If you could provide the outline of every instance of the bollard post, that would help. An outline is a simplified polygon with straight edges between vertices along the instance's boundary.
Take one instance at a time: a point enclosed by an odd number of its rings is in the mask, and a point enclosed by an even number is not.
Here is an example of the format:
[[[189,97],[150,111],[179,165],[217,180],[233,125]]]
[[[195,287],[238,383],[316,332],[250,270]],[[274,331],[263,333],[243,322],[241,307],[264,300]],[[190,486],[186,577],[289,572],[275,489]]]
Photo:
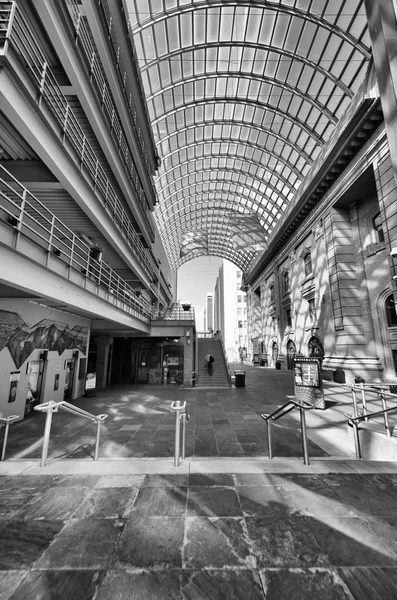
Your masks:
[[[309,465],[308,445],[307,440],[306,422],[305,417],[304,409],[300,407],[299,409],[300,411],[301,422],[302,438],[303,449],[304,459],[304,463],[305,465]]]
[[[174,466],[179,466],[180,444],[180,415],[181,401],[175,401],[175,410],[176,408],[175,414],[176,418],[175,419],[175,437],[174,458]]]
[[[48,401],[48,406],[44,433],[42,453],[40,466],[45,468],[46,464],[48,451],[49,443],[51,428],[52,421],[53,407],[56,403],[52,401]]]
[[[184,413],[180,415],[180,417],[182,421],[182,459],[185,459],[185,455],[186,437],[186,413]]]
[[[7,444],[9,431],[9,427],[18,416],[17,415],[14,415],[4,418],[5,426],[3,440],[2,447],[1,456],[0,460],[4,462],[6,449]]]
[[[272,452],[271,433],[271,418],[270,418],[266,421],[267,425],[268,441],[268,447],[269,459],[273,459]]]
[[[99,448],[100,437],[101,429],[101,420],[99,419],[97,419],[97,428],[96,437],[95,448],[94,459],[95,461],[98,460]]]

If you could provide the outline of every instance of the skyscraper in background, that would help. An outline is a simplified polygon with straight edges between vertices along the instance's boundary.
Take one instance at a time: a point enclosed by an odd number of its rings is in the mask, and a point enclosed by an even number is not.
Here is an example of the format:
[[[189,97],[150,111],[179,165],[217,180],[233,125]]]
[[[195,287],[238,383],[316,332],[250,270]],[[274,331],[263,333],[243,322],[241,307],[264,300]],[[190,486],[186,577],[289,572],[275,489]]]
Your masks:
[[[206,321],[206,331],[210,331],[214,329],[214,295],[212,292],[206,294],[206,305],[205,309]]]
[[[247,348],[247,314],[246,293],[241,290],[242,278],[242,272],[231,262],[224,260],[219,272],[215,285],[214,302],[214,330],[221,332],[226,353],[229,361],[233,361],[238,360],[239,352],[239,348]]]

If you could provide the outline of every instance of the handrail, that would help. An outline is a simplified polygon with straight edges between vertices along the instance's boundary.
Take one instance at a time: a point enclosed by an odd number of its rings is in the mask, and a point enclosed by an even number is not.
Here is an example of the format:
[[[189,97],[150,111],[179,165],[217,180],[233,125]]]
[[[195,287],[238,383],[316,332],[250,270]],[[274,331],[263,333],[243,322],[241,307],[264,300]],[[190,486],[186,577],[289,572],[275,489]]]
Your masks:
[[[97,429],[95,447],[94,460],[98,459],[100,437],[101,425],[109,415],[105,414],[94,415],[65,401],[53,402],[55,401],[49,401],[49,402],[35,406],[34,410],[47,413],[43,441],[42,453],[40,466],[42,467],[46,466],[51,429],[52,419],[52,414],[60,409],[62,409],[66,411],[89,420],[97,424]]]
[[[232,378],[231,371],[227,355],[224,344],[223,336],[222,336],[221,332],[218,332],[218,339],[220,340],[223,353],[227,370],[229,382],[230,387],[232,384]]]
[[[361,450],[359,436],[359,429],[358,425],[360,421],[368,421],[375,417],[383,415],[384,419],[384,423],[387,437],[391,438],[391,432],[388,421],[386,417],[389,413],[396,412],[397,410],[397,406],[390,408],[385,408],[382,410],[371,413],[367,413],[362,415],[355,415],[351,416],[346,413],[343,414],[348,420],[348,425],[353,426],[355,446],[356,456],[359,459],[361,459]]]
[[[0,193],[0,208],[6,213],[6,221],[15,227],[17,237],[23,235],[57,257],[68,265],[69,273],[73,270],[85,276],[85,287],[88,278],[133,309],[134,316],[148,322],[152,314],[152,307],[146,299],[138,296],[137,291],[126,282],[104,261],[95,259],[92,254],[93,249],[77,236],[6,169],[0,164],[0,182],[2,186]]]
[[[367,383],[363,382],[347,385],[351,391],[352,395],[354,417],[363,416],[363,420],[368,420],[369,416],[367,405],[367,401],[376,401],[376,397],[370,400],[366,399],[365,391],[368,390],[378,394],[378,398],[382,404],[386,432],[388,437],[390,437],[390,430],[388,420],[387,399],[391,398],[396,400],[396,395],[388,395],[384,392],[396,383],[370,382]],[[361,415],[358,407],[356,391],[360,391],[362,406]]]
[[[2,461],[5,459],[5,455],[8,437],[9,430],[9,426],[14,423],[15,420],[19,418],[19,415],[11,415],[7,417],[0,417],[0,423],[4,423],[5,427],[2,446],[1,456],[0,460]]]
[[[32,29],[26,21],[16,3],[14,1],[15,15],[6,39],[16,51],[30,75],[30,79],[38,94],[38,104],[44,102],[58,126],[64,145],[68,142],[70,148],[80,165],[85,167],[83,172],[88,175],[94,191],[101,202],[105,210],[109,211],[127,240],[132,251],[136,253],[145,269],[150,277],[156,274],[157,268],[140,239],[117,193],[114,189],[99,159],[93,149],[80,124],[57,81],[56,77],[48,63]]]
[[[182,459],[185,459],[185,450],[186,428],[186,421],[189,421],[190,419],[186,406],[186,400],[182,405],[181,401],[175,401],[171,403],[170,410],[175,410],[175,434],[174,457],[174,465],[175,467],[179,466],[180,446],[180,423],[182,420]]]
[[[305,465],[309,465],[309,461],[307,437],[305,411],[314,408],[313,405],[304,401],[300,402],[291,399],[283,405],[268,415],[266,414],[260,414],[261,418],[265,420],[267,426],[269,459],[273,459],[271,437],[271,422],[277,420],[295,409],[299,409],[301,427],[304,462]]]

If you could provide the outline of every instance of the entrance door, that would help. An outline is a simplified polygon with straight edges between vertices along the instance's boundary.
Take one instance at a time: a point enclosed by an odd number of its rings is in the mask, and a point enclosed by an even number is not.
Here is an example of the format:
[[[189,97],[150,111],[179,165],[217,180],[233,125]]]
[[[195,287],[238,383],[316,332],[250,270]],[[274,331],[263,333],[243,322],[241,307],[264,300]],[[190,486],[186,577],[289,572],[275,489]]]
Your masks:
[[[75,368],[76,361],[73,357],[72,359],[66,359],[66,373],[65,377],[64,396],[64,400],[68,401],[72,399]]]
[[[294,360],[296,353],[296,347],[294,343],[295,342],[289,341],[287,345],[287,369],[289,370],[293,370],[294,366]]]
[[[34,413],[33,407],[40,403],[40,398],[42,382],[44,367],[44,360],[38,360],[29,362],[27,368],[28,380],[26,396],[26,401],[24,414],[27,415]]]

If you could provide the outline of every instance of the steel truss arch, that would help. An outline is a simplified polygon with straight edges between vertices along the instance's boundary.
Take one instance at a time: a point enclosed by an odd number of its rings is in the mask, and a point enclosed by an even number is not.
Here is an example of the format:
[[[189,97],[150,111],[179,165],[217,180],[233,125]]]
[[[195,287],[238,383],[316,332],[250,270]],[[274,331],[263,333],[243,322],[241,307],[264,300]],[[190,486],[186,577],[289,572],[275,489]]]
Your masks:
[[[241,99],[234,99],[234,104],[252,105],[274,113],[292,123],[297,125],[316,141],[318,145],[322,147],[325,142],[314,130],[308,127],[304,122],[287,112],[261,102]],[[160,122],[164,121],[169,117],[187,109],[198,106],[219,103],[228,103],[232,100],[227,97],[213,97],[210,101],[203,99],[187,102],[181,107],[176,107],[163,113],[159,116],[152,119],[152,126],[154,127],[158,126]]]
[[[211,9],[231,6],[235,8],[256,8],[262,10],[273,10],[276,14],[283,13],[300,18],[304,21],[310,21],[319,27],[336,34],[340,39],[355,47],[369,60],[370,53],[366,46],[359,40],[344,30],[320,16],[279,2],[273,2],[269,0],[229,0],[223,0],[217,1],[205,0],[197,1],[193,0],[194,5],[183,5],[183,8],[177,7],[160,12],[154,17],[150,17],[139,24],[133,26],[132,30],[134,35],[154,25],[175,15],[183,14],[199,11],[205,8]]]
[[[245,42],[237,41],[233,42],[216,42],[204,44],[198,44],[184,47],[161,55],[162,56],[149,61],[141,68],[142,74],[155,66],[159,66],[162,62],[166,62],[189,52],[196,52],[213,48],[216,49],[228,47],[233,48],[235,47],[244,49],[249,48],[255,50],[259,49],[263,51],[280,55],[292,61],[300,62],[319,73],[325,78],[330,80],[335,86],[340,88],[347,97],[352,98],[354,94],[342,81],[319,64],[305,57],[283,48],[276,47],[265,44],[254,43],[246,41]],[[223,71],[226,73],[238,73],[235,69]]]
[[[200,76],[194,76],[189,78],[185,78],[176,84],[171,84],[165,88],[157,91],[146,98],[149,103],[159,96],[165,96],[170,91],[174,92],[179,87],[200,81],[207,81],[213,79],[219,80],[225,78],[229,83],[232,78],[235,73],[235,79],[251,80],[263,82],[272,85],[281,87],[287,92],[291,94],[291,99],[295,95],[300,97],[303,101],[307,101],[314,108],[327,117],[329,121],[335,125],[337,121],[336,117],[324,106],[310,96],[306,95],[299,89],[290,85],[285,82],[265,76],[248,75],[234,70],[232,73],[213,73]],[[168,110],[163,114],[168,114]],[[248,101],[253,103],[253,100]]]
[[[300,154],[309,165],[313,164],[313,160],[306,151],[305,151],[296,144],[278,132],[273,130],[256,125],[243,120],[226,120],[219,121],[213,120],[197,122],[191,125],[179,128],[177,131],[161,137],[161,145],[175,137],[187,131],[194,130],[200,127],[215,126],[222,126],[226,125],[231,127],[236,126],[246,127],[260,133],[275,137],[284,145],[290,146],[295,151]],[[235,142],[240,141],[232,137],[226,138],[212,138],[212,140],[229,140]],[[250,143],[259,149],[263,148],[257,143],[250,142]],[[186,144],[183,148],[188,147]],[[192,142],[191,146],[196,142]]]
[[[264,180],[243,169],[234,167],[223,167],[219,166],[211,167],[201,167],[193,170],[185,175],[185,174],[170,182],[163,183],[163,179],[165,179],[172,174],[173,171],[180,167],[192,165],[192,161],[187,160],[182,162],[176,167],[165,172],[155,181],[159,186],[159,194],[164,196],[164,190],[168,188],[175,181],[194,174],[204,172],[210,172],[219,170],[234,173],[240,173],[242,177],[248,177],[255,181],[261,181],[261,185],[269,187],[274,191],[279,191],[273,183],[269,182],[276,176],[272,175],[268,180]],[[291,194],[297,188],[292,183],[278,173],[276,178],[282,182],[284,186],[288,188]],[[233,160],[237,160],[241,162],[249,162],[257,167],[259,164],[254,161],[246,159],[237,159],[233,158]],[[200,162],[205,160],[209,157],[205,157],[196,160],[195,162]],[[210,157],[210,160],[219,158],[218,154],[216,157]],[[261,169],[265,170],[265,168],[260,166]],[[245,185],[241,183],[240,185]]]
[[[258,146],[258,150],[262,151],[264,154],[268,154],[281,163],[288,169],[297,176],[298,179],[302,179],[302,171],[298,170],[295,166],[290,163],[283,157],[269,149],[262,149]],[[178,153],[183,149],[195,148],[213,143],[205,140],[191,144],[190,144],[169,153],[163,157],[164,164],[172,156]],[[246,159],[237,154],[233,154],[218,152],[220,153],[206,155],[205,157],[232,156],[244,160]],[[245,147],[251,148],[252,144],[240,141],[238,145]],[[237,142],[226,139],[222,142],[232,144],[236,144]],[[265,168],[270,173],[274,172],[268,167]],[[166,169],[173,171],[177,167],[173,167],[170,169]],[[260,165],[264,167],[263,163],[256,163]],[[195,158],[204,158],[204,156]],[[215,143],[221,143],[220,141]]]
[[[203,192],[212,191],[212,189],[204,189],[211,185],[217,191],[221,191],[237,198],[236,205],[242,204],[242,199],[252,203],[253,210],[262,209],[264,213],[271,213],[267,206],[281,208],[279,207],[288,204],[288,199],[277,190],[278,197],[282,199],[281,205],[264,193],[250,186],[244,186],[235,182],[217,178],[211,181],[199,182],[182,187],[169,194],[166,201],[158,212],[158,217],[162,214],[168,212],[183,199],[186,197],[186,193],[201,186],[204,188]],[[239,193],[238,190],[233,191],[227,188],[227,186],[241,187],[245,189]],[[258,200],[250,195],[251,192],[263,200]],[[195,198],[199,191],[195,191],[190,195]],[[182,194],[183,198],[177,196]]]
[[[205,179],[201,181],[197,181],[188,185],[179,187],[166,195],[166,199],[163,204],[167,209],[175,203],[171,200],[174,195],[182,192],[192,186],[200,185],[224,183],[247,189],[248,191],[260,196],[273,206],[278,204],[258,188],[251,184],[242,183],[224,178],[217,177],[213,179]],[[275,187],[271,184],[263,183],[263,187],[270,188],[278,197],[283,199],[283,203],[288,204],[288,198]],[[172,182],[167,184],[162,190],[162,191],[165,196],[167,190],[171,187],[172,183],[175,183],[190,175],[184,175]],[[211,169],[203,169],[199,171],[197,169],[194,174],[195,176],[199,173],[211,173]],[[249,198],[253,203],[258,205],[258,207],[262,207],[264,203],[260,202],[259,204],[251,198]],[[160,205],[158,212],[160,213],[164,213],[163,206]],[[227,170],[232,173],[231,169]]]

